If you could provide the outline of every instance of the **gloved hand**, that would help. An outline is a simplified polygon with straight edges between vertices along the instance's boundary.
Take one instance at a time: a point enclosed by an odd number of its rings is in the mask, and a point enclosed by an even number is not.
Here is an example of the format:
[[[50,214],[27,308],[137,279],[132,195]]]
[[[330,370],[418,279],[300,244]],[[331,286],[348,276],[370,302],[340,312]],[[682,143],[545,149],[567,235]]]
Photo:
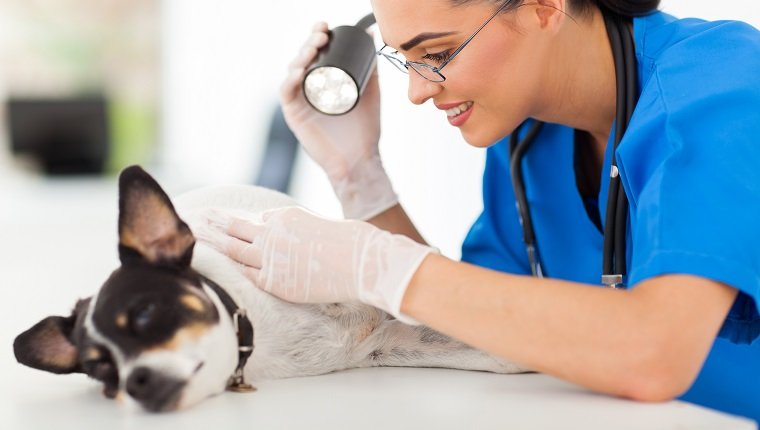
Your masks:
[[[209,210],[205,215],[206,225],[194,229],[196,237],[241,263],[243,272],[260,288],[286,301],[301,303],[329,303],[359,301],[381,309],[409,324],[417,324],[414,319],[400,313],[401,302],[412,276],[424,259],[433,249],[413,241],[405,236],[392,234],[361,221],[351,220],[329,220],[297,207],[287,207],[241,217],[221,210]]]
[[[302,83],[306,69],[316,56],[318,50],[328,42],[327,27],[326,23],[318,23],[298,55],[289,66],[289,74],[281,87],[280,97],[285,120],[306,151],[325,171],[342,206],[345,218],[367,220],[393,206],[398,202],[398,198],[383,167],[379,153],[378,145],[380,134],[380,98],[376,68],[373,73],[360,100],[351,112],[340,116],[325,115],[315,110],[306,100],[302,90]]]

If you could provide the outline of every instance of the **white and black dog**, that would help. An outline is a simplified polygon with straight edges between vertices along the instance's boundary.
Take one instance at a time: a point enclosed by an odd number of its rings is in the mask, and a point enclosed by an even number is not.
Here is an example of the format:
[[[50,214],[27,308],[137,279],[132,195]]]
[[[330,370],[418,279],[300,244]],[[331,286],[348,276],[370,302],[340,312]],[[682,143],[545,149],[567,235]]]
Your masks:
[[[104,383],[104,394],[112,398],[124,393],[148,411],[167,411],[183,408],[228,389],[246,391],[248,381],[322,374],[349,368],[382,366],[440,367],[510,373],[524,371],[517,365],[471,348],[426,327],[405,325],[378,309],[359,304],[300,305],[284,302],[258,289],[239,271],[236,263],[217,251],[196,241],[192,232],[203,222],[202,212],[212,208],[258,212],[295,203],[283,194],[252,186],[219,187],[195,191],[179,197],[174,203],[189,226],[179,217],[172,202],[154,179],[137,166],[125,169],[119,179],[119,255],[121,263],[93,297],[78,301],[71,316],[49,316],[18,336],[13,344],[16,357],[21,364],[59,374],[82,372]]]

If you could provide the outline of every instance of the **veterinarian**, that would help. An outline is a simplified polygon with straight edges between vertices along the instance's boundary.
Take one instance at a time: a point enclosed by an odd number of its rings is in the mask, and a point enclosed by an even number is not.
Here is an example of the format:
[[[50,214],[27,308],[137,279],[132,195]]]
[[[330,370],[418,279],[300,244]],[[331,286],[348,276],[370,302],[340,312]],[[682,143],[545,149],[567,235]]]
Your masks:
[[[257,220],[238,218],[231,221],[223,248],[259,287],[292,302],[337,302],[358,300],[378,307],[409,323],[421,323],[487,351],[601,393],[644,401],[679,399],[760,420],[760,96],[760,33],[746,23],[680,20],[656,10],[659,0],[372,0],[372,6],[385,46],[380,54],[409,74],[408,99],[416,105],[431,101],[443,111],[440,124],[419,125],[426,127],[458,126],[467,144],[488,149],[483,186],[484,209],[464,241],[461,262],[448,259],[426,244],[399,203],[377,152],[380,133],[378,84],[374,76],[355,110],[341,117],[318,114],[304,99],[301,87],[305,68],[328,39],[326,25],[318,25],[292,64],[280,95],[287,121],[306,150],[327,173],[349,221],[328,220],[300,208],[276,209]],[[623,66],[613,53],[607,17],[624,24],[615,31],[632,34],[635,57],[630,119],[622,137],[617,76]],[[601,283],[606,221],[616,215],[615,267]],[[608,212],[610,194],[626,203]],[[515,145],[531,142],[514,164]]]

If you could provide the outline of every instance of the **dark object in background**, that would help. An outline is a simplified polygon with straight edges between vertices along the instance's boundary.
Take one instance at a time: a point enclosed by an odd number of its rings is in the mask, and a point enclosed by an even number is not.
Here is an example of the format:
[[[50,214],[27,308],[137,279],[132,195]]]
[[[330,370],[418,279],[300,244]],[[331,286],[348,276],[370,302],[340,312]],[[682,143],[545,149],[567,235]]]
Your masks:
[[[288,194],[299,144],[295,136],[286,123],[280,106],[278,105],[274,112],[271,120],[264,154],[260,165],[258,177],[254,184],[282,192]]]
[[[99,174],[104,172],[108,156],[110,143],[109,138],[107,107],[105,98],[100,95],[90,97],[51,99],[27,99],[17,98],[9,100],[8,109],[11,149],[14,154],[30,156],[40,163],[46,174],[55,175]]]

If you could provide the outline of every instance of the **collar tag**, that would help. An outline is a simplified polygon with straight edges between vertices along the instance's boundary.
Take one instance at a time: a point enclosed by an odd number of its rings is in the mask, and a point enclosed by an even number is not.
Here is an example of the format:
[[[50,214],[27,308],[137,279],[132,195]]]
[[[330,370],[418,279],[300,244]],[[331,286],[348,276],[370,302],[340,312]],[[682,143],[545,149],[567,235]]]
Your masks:
[[[253,386],[245,382],[242,368],[238,368],[230,378],[227,389],[229,391],[240,393],[246,393],[255,392],[257,389]]]
[[[238,351],[240,359],[239,365],[229,380],[227,390],[240,393],[246,393],[253,392],[257,390],[254,386],[245,382],[244,371],[244,367],[248,358],[252,353],[253,349],[252,334],[250,328],[250,322],[248,322],[245,309],[241,308],[237,308],[232,315],[234,328],[239,341]],[[246,333],[241,332],[241,327],[249,330],[244,330]]]

